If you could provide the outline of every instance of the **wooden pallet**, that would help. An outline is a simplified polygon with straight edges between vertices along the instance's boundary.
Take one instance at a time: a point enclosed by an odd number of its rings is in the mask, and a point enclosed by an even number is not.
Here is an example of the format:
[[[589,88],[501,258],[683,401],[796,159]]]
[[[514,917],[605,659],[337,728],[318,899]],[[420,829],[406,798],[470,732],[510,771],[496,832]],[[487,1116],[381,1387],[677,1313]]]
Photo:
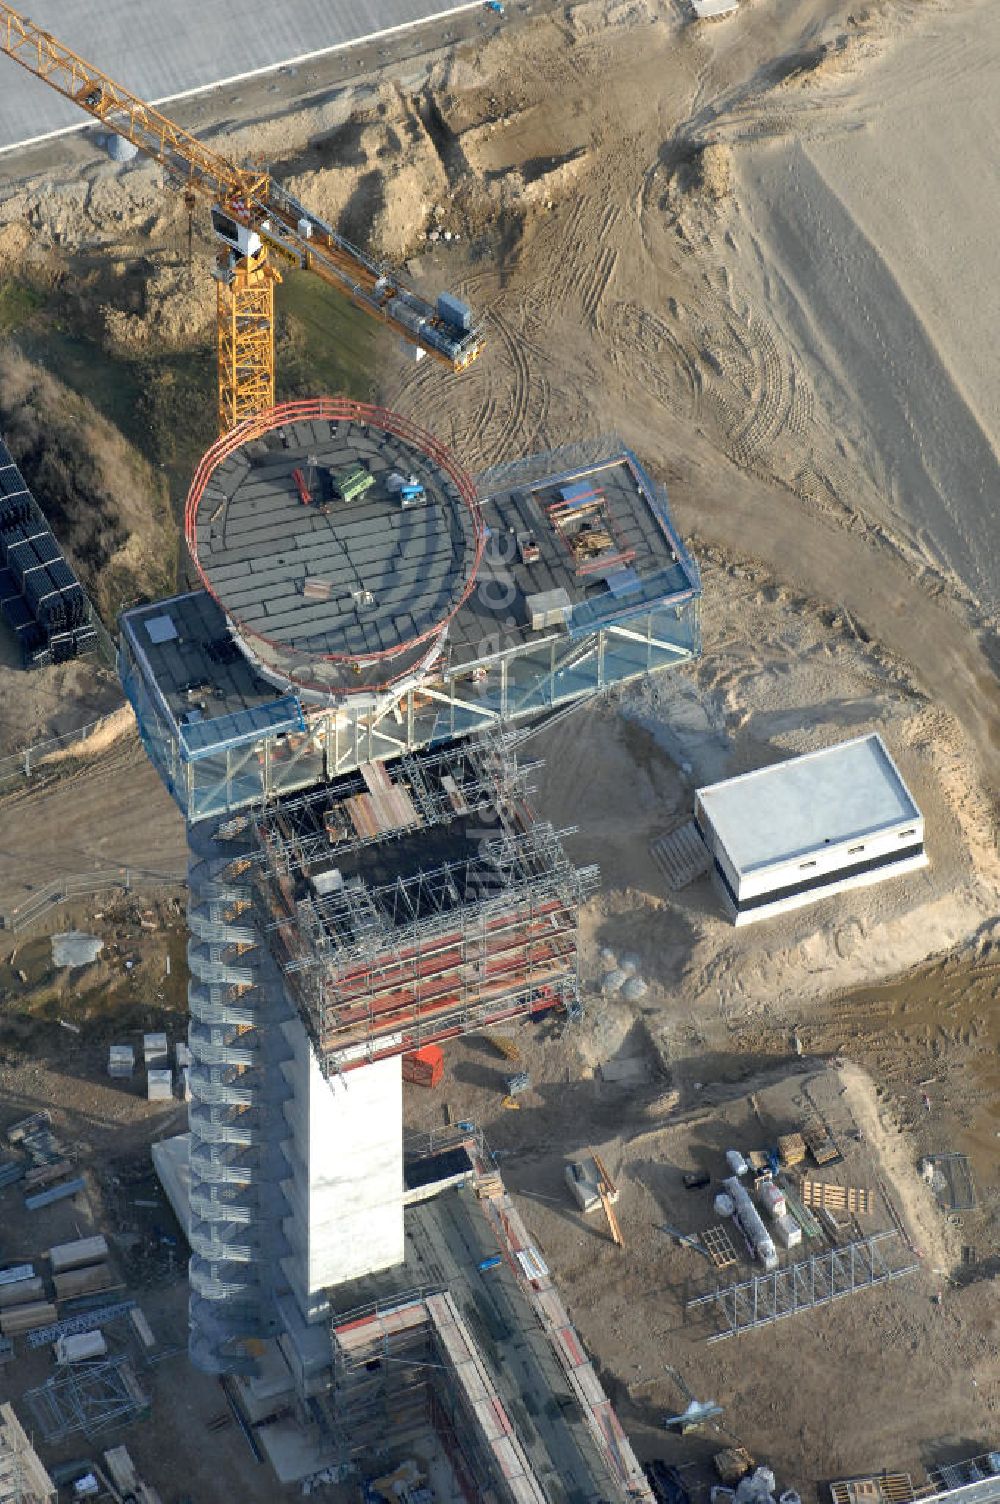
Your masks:
[[[837,1481],[830,1484],[830,1490],[833,1504],[912,1504],[916,1496],[911,1476],[907,1474],[883,1473],[878,1476]]]
[[[782,1165],[786,1167],[792,1167],[800,1163],[805,1159],[807,1152],[807,1146],[801,1133],[786,1134],[777,1138],[777,1148]]]
[[[707,1229],[700,1239],[701,1243],[716,1269],[721,1270],[737,1265],[738,1260],[737,1251],[724,1225],[718,1224]]]
[[[802,1198],[805,1206],[815,1209],[826,1208],[835,1211],[846,1211],[852,1214],[870,1215],[872,1208],[872,1192],[866,1188],[848,1187],[804,1178],[802,1184]]]
[[[802,1131],[802,1136],[816,1163],[821,1166],[837,1162],[842,1157],[827,1127],[817,1119],[804,1125]]]

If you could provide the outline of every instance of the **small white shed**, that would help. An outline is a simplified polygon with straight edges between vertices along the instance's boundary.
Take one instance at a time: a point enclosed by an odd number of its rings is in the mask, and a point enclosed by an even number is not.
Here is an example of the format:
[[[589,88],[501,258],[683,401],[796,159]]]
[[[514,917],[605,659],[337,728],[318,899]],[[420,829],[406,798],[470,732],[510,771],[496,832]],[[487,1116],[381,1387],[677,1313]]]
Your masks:
[[[728,912],[737,926],[792,909],[855,886],[868,884],[927,865],[922,816],[879,735],[873,733],[700,789],[695,796],[695,822],[710,854]]]

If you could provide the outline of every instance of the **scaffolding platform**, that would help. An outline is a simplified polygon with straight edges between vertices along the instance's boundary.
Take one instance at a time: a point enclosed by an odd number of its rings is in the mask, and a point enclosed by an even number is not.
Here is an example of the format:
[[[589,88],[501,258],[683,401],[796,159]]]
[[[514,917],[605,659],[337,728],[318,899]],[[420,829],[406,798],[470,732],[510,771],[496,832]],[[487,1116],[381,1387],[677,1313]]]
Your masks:
[[[270,808],[255,824],[260,861],[254,878],[258,915],[303,1015],[325,1071],[339,1071],[556,1006],[571,1009],[578,1005],[577,937],[579,905],[598,880],[596,868],[574,868],[552,826],[536,821],[522,793],[517,765],[494,738],[484,746],[467,745],[410,758],[397,774],[423,819],[416,829],[353,830],[341,812],[358,780],[353,775],[312,795]]]
[[[723,1329],[708,1337],[708,1342],[716,1342],[767,1325],[903,1277],[919,1270],[919,1262],[896,1267],[887,1257],[890,1243],[899,1237],[893,1229],[821,1253],[777,1271],[707,1293],[688,1302],[687,1309],[712,1306],[723,1324]]]

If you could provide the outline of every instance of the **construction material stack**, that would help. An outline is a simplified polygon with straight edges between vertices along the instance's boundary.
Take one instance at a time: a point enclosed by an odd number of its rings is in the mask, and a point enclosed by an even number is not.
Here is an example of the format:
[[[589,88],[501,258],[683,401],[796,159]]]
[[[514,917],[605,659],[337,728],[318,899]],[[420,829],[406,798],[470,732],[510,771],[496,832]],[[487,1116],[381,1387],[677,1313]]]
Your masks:
[[[87,598],[5,443],[0,439],[0,615],[16,636],[25,668],[61,662],[93,652],[98,647],[97,632]]]

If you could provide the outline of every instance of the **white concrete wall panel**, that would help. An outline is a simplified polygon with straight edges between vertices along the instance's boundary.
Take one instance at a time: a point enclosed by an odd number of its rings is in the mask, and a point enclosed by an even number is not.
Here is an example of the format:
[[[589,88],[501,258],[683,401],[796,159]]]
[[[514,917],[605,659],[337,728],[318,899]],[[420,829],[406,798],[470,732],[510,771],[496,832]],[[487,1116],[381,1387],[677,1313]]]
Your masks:
[[[293,1252],[284,1267],[305,1315],[320,1309],[325,1289],[401,1263],[404,1259],[401,1056],[360,1067],[328,1081],[322,1074],[303,1025],[297,1020],[284,1027],[294,1057],[283,1067],[294,1095],[284,1108],[290,1132],[283,1151],[290,1170],[283,1189],[293,1214],[283,1226]]]

